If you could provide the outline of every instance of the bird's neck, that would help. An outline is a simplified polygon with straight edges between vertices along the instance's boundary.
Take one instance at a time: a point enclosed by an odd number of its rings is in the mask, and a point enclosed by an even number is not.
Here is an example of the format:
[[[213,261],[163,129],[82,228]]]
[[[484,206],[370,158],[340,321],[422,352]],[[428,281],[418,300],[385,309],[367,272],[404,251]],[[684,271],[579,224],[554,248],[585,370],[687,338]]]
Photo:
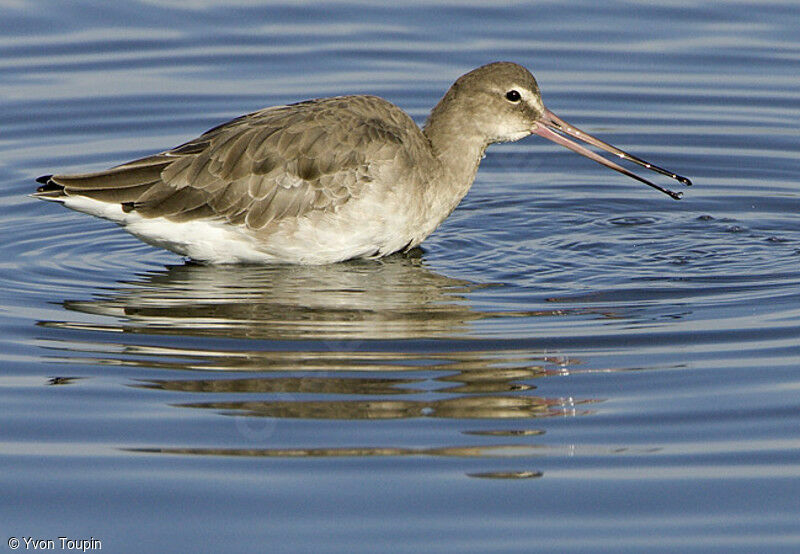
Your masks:
[[[430,142],[432,153],[441,165],[443,174],[441,180],[433,185],[430,192],[437,196],[436,200],[443,205],[447,216],[453,210],[470,189],[474,179],[485,150],[488,145],[483,137],[468,131],[471,126],[468,121],[459,121],[459,114],[448,113],[447,107],[442,107],[440,103],[432,112],[423,129],[424,134]]]

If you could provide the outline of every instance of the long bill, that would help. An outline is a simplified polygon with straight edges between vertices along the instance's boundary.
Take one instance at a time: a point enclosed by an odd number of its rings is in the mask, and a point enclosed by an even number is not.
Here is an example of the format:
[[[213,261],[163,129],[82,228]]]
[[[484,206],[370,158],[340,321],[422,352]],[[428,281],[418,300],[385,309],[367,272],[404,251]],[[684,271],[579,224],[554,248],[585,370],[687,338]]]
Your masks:
[[[692,184],[690,180],[625,152],[587,133],[568,123],[554,114],[549,110],[545,109],[545,113],[532,130],[533,133],[543,137],[586,157],[606,167],[610,168],[647,185],[676,199],[681,199],[683,195],[681,192],[675,192],[660,186],[587,149],[583,146],[566,137],[572,137],[641,166],[674,179],[687,186]]]

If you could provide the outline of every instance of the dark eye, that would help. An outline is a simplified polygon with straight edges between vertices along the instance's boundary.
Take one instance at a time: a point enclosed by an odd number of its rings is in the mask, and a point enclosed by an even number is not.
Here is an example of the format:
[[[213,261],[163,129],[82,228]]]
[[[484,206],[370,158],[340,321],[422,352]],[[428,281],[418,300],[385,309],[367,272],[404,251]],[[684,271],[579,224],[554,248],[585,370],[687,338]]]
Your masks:
[[[506,99],[512,102],[518,102],[521,98],[521,97],[520,93],[516,90],[510,90],[505,94]]]

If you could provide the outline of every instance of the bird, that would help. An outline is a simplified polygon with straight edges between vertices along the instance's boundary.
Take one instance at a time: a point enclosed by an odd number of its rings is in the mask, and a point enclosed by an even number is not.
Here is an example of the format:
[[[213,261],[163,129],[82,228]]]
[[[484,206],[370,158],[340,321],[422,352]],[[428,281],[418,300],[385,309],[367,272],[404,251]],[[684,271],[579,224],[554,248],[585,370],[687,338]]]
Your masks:
[[[527,68],[512,62],[495,62],[476,68],[458,78],[435,106],[421,129],[406,112],[383,98],[370,95],[335,96],[262,109],[225,122],[176,147],[96,173],[43,175],[36,180],[40,185],[32,196],[117,223],[126,231],[145,242],[199,262],[209,264],[329,264],[357,258],[377,258],[417,247],[451,214],[469,190],[489,144],[519,140],[534,133],[678,199],[682,196],[643,178],[572,140],[576,139],[690,186],[692,181],[611,146],[572,125],[545,108],[537,81]]]

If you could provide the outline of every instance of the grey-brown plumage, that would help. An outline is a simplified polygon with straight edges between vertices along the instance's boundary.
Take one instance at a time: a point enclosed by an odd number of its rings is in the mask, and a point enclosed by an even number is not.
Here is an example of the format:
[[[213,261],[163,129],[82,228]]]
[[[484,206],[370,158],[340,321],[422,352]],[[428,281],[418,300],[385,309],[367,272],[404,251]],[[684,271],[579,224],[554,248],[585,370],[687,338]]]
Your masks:
[[[81,195],[105,202],[120,203],[146,217],[165,217],[173,221],[214,216],[255,230],[262,229],[276,220],[301,216],[312,210],[331,211],[355,197],[373,180],[378,166],[384,164],[411,169],[413,158],[425,152],[426,142],[411,119],[397,107],[380,98],[372,96],[344,96],[264,109],[238,118],[212,129],[195,139],[165,152],[123,164],[103,172],[79,175],[56,175],[49,177],[49,183],[64,187],[50,194]]]
[[[200,260],[223,263],[240,261],[324,263],[356,257],[383,255],[421,243],[456,206],[471,185],[484,149],[492,142],[516,140],[547,126],[563,133],[575,135],[553,123],[542,103],[534,77],[524,68],[510,62],[486,65],[460,77],[434,109],[423,131],[401,109],[378,97],[362,95],[327,98],[264,109],[229,121],[178,147],[97,173],[44,176],[34,197],[62,202],[68,207],[110,219],[145,241]]]

